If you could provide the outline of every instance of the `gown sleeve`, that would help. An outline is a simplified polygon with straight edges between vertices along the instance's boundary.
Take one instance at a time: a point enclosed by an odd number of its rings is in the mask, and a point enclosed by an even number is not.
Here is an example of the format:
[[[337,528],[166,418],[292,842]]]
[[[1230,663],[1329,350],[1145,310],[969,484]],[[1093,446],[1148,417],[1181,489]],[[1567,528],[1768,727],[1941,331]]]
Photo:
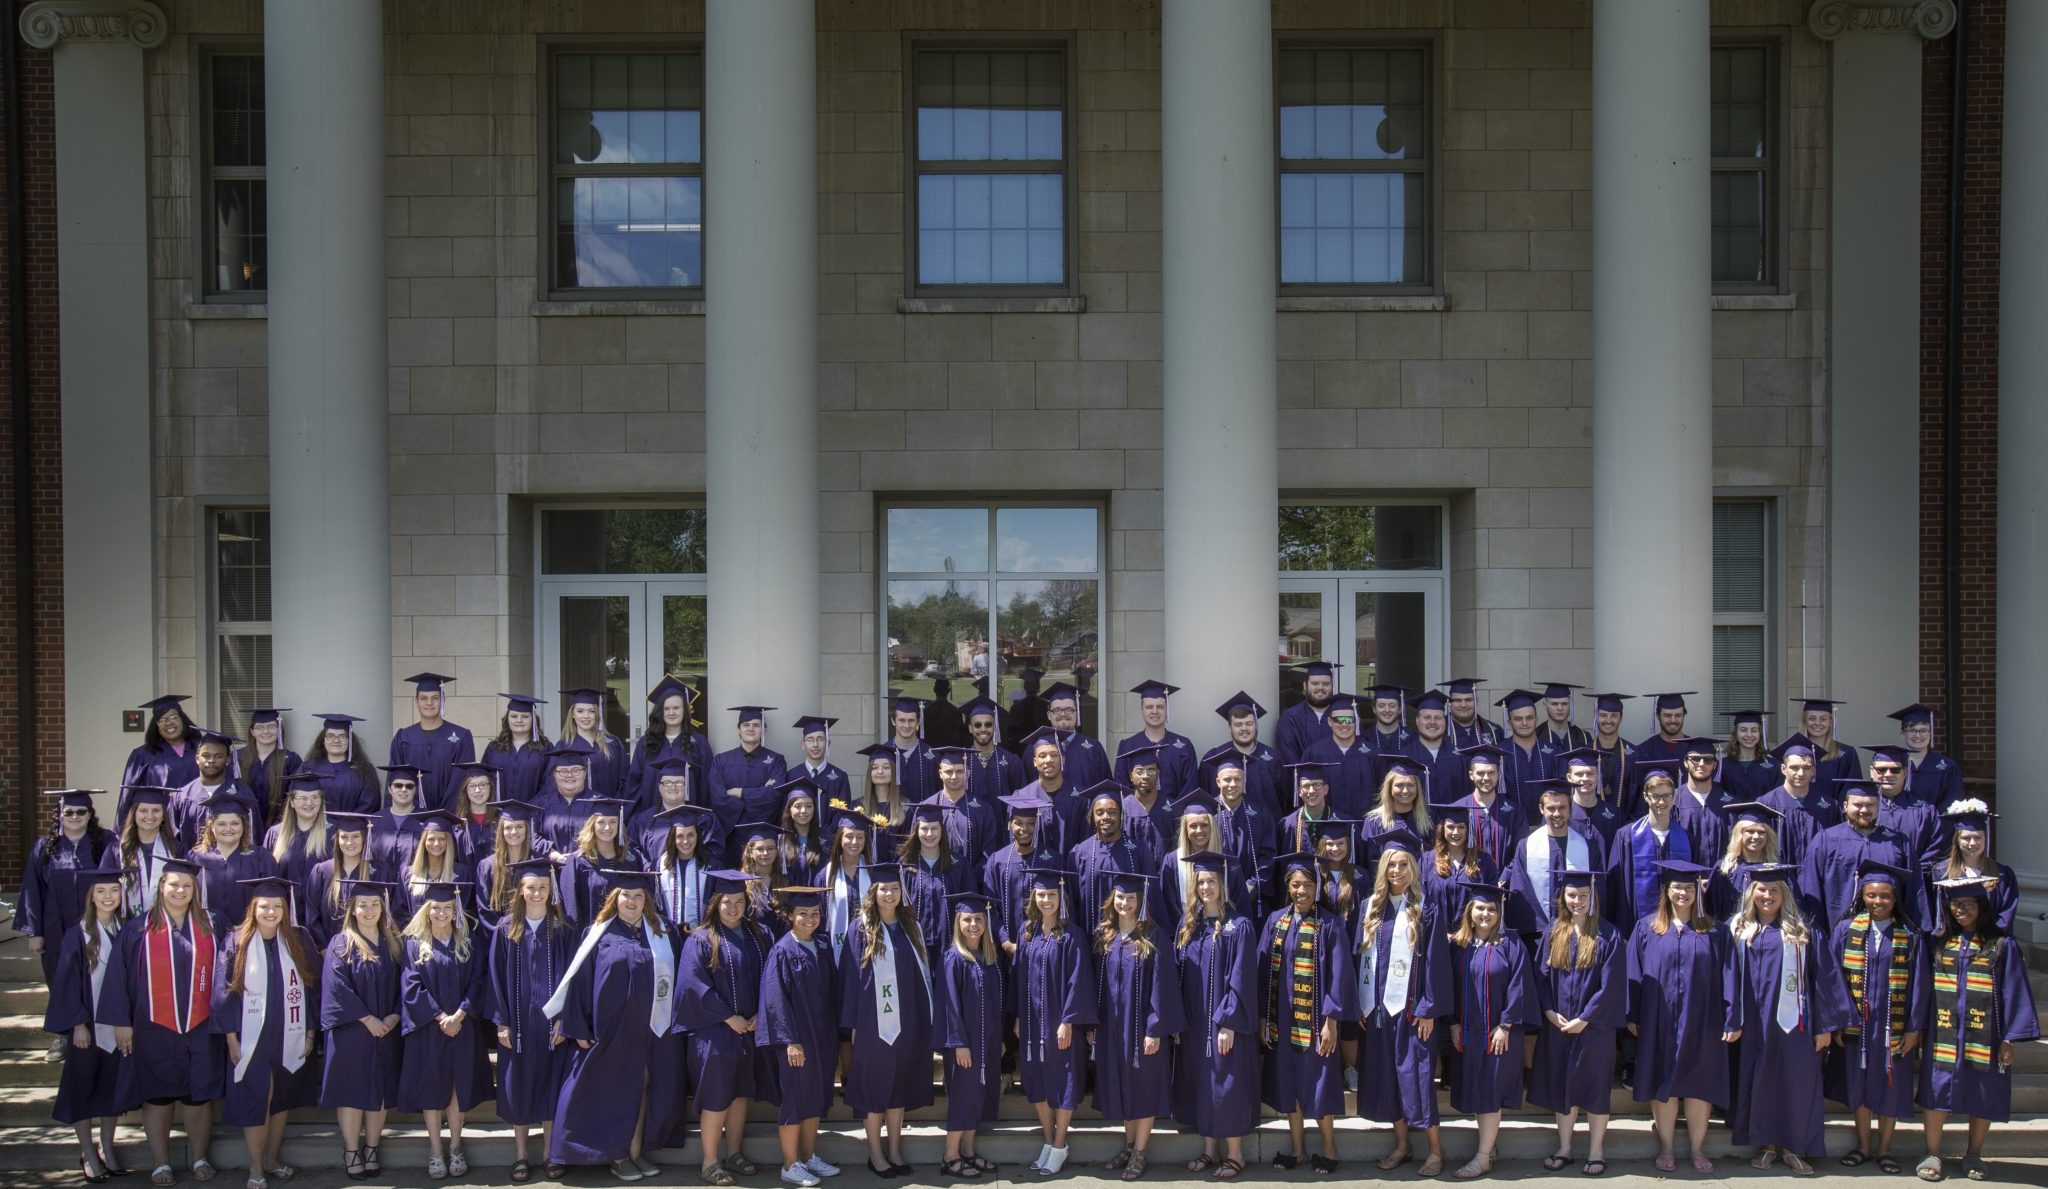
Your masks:
[[[225,943],[216,964],[216,975],[213,984],[207,1030],[224,1035],[238,1035],[241,1027],[243,1004],[243,994],[230,990],[234,968],[240,949],[237,938],[230,936]]]
[[[1537,981],[1533,972],[1533,964],[1526,949],[1510,939],[1498,947],[1507,955],[1508,980],[1506,999],[1499,1021],[1514,1027],[1534,1027],[1543,1021],[1537,1005]]]
[[[712,947],[718,943],[709,927],[693,930],[682,943],[679,959],[675,1013],[677,1026],[680,1031],[701,1031],[720,1025],[736,1013],[736,1008],[727,1002],[720,984],[722,973],[715,974],[708,968]]]
[[[68,929],[64,934],[50,981],[44,1020],[44,1031],[61,1034],[80,1024],[90,1024],[94,1022],[84,950],[84,933],[78,929]]]
[[[2036,1005],[2033,999],[2028,971],[2020,946],[2015,939],[2008,937],[2002,945],[1999,978],[2000,1013],[2004,1026],[2003,1040],[2013,1042],[2039,1039],[2040,1034]]]
[[[1340,1020],[1357,1020],[1359,1016],[1356,973],[1349,960],[1348,938],[1342,919],[1332,913],[1326,913],[1318,931],[1318,967],[1323,973],[1324,993],[1319,1015]]]
[[[969,980],[956,976],[957,967],[963,960],[949,948],[934,971],[933,1020],[933,1048],[941,1051],[970,1046],[965,1034],[966,1010],[961,1000],[964,994],[963,987]]]
[[[1611,926],[1605,926],[1596,946],[1600,952],[1596,958],[1597,983],[1580,1016],[1593,1025],[1618,1028],[1625,1022],[1628,993],[1624,949],[1620,936]]]
[[[1145,1023],[1145,1036],[1163,1038],[1180,1034],[1186,1030],[1185,1011],[1181,995],[1179,965],[1174,959],[1170,939],[1159,938],[1149,962],[1152,967],[1152,997]]]
[[[457,1007],[467,1018],[487,1015],[490,1009],[491,997],[488,979],[488,954],[487,943],[472,935],[469,957],[461,963],[461,999]]]
[[[850,924],[842,944],[840,959],[840,991],[838,1011],[838,1027],[843,1030],[856,1028],[859,1017],[861,994],[858,960],[861,930],[859,924]]]
[[[15,908],[13,926],[17,931],[32,936],[42,936],[44,917],[43,905],[48,877],[48,839],[38,839],[24,869],[20,895]]]
[[[322,1030],[330,1030],[376,1014],[361,998],[353,977],[354,969],[345,961],[346,939],[338,937],[328,946],[324,956],[320,990],[321,1002],[319,1023]]]
[[[408,937],[403,944],[400,973],[401,1032],[408,1035],[420,1029],[436,1027],[439,1010],[434,1001],[427,977],[429,967],[416,961],[419,942]]]
[[[560,1033],[567,1040],[595,1041],[597,1037],[595,1016],[596,970],[604,962],[603,944],[601,940],[584,964],[579,967],[570,981],[569,990],[564,997],[564,1005],[557,1022]]]
[[[139,948],[140,930],[146,917],[131,920],[113,940],[114,951],[110,959],[98,1004],[98,1023],[116,1027],[130,1027],[133,1022],[130,990],[132,965],[135,961],[135,950]]]
[[[1824,940],[1812,936],[1803,953],[1807,976],[1812,986],[1811,1005],[1816,1030],[1834,1032],[1848,1026],[1854,1020],[1854,1011],[1841,970]]]
[[[1100,1016],[1095,1007],[1095,974],[1092,950],[1078,929],[1070,925],[1059,946],[1066,952],[1066,959],[1061,965],[1066,968],[1068,975],[1059,1022],[1087,1026],[1100,1023]]]
[[[1424,912],[1417,954],[1421,984],[1416,996],[1413,1016],[1418,1019],[1443,1017],[1455,1014],[1457,1008],[1456,995],[1451,979],[1452,957],[1447,937],[1437,925],[1433,915]]]
[[[1223,964],[1215,1025],[1219,1028],[1229,1028],[1251,1043],[1259,1021],[1255,1003],[1251,997],[1258,985],[1256,931],[1247,917],[1233,917],[1216,939],[1208,960]]]

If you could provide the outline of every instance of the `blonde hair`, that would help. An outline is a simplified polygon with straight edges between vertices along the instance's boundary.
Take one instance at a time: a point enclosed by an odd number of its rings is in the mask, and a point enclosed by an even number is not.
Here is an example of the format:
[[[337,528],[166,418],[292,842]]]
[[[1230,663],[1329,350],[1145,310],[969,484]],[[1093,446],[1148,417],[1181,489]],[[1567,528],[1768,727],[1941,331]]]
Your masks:
[[[1419,931],[1424,901],[1421,888],[1421,874],[1412,854],[1389,847],[1382,852],[1375,870],[1374,886],[1361,920],[1360,944],[1362,948],[1364,938],[1373,936],[1384,919],[1395,895],[1390,886],[1388,871],[1396,856],[1407,859],[1414,871],[1404,892],[1399,895],[1411,928]]]
[[[1765,864],[1776,864],[1779,860],[1778,832],[1765,822],[1747,823],[1738,821],[1731,824],[1728,845],[1718,868],[1725,874],[1732,874],[1743,860],[1742,830],[1747,825],[1755,825],[1765,830],[1765,841],[1759,862]]]
[[[527,919],[524,911],[511,912],[508,904],[500,924],[501,930],[508,940],[517,943],[523,940],[527,926]],[[544,912],[542,928],[544,932],[551,933],[567,926],[566,918],[558,901],[551,895]],[[536,873],[522,873],[519,880],[523,883],[525,878],[547,878],[552,891],[554,883],[552,874],[544,876]]]
[[[863,942],[859,959],[862,966],[870,966],[882,948],[885,932],[876,898],[876,889],[887,881],[878,880],[871,883],[862,899],[860,921],[863,932]],[[926,959],[927,953],[915,912],[909,911],[906,901],[899,899],[897,917],[894,923],[903,930],[907,941],[921,962]]]
[[[1122,933],[1118,916],[1113,906],[1115,892],[1103,901],[1100,918],[1095,933],[1095,949],[1098,954],[1107,954]],[[1153,925],[1143,912],[1142,891],[1140,895],[1141,907],[1133,927],[1128,936],[1134,953],[1141,959],[1149,959],[1157,948],[1152,937]]]
[[[597,852],[599,841],[596,836],[595,825],[600,818],[608,818],[618,823],[612,843],[616,854],[607,861],[636,868],[641,864],[631,844],[623,814],[610,814],[600,811],[586,817],[577,834],[576,851],[583,858],[594,862],[601,858]]]
[[[994,964],[998,959],[999,951],[994,939],[994,932],[987,920],[989,913],[965,913],[953,912],[949,911],[952,921],[950,928],[952,949],[963,956],[984,964]],[[969,948],[961,937],[959,925],[961,918],[970,915],[980,915],[984,917],[984,928],[979,950]]]
[[[532,825],[528,820],[509,818],[500,813],[493,826],[492,883],[488,893],[488,908],[496,913],[509,910],[511,895],[515,888],[507,880],[508,869],[514,863],[534,857]],[[510,855],[504,836],[504,827],[509,822],[526,830],[525,853],[517,856]]]
[[[455,847],[452,832],[442,856],[439,871],[430,870],[425,866],[428,856],[425,847],[425,838],[434,831],[430,829],[422,831],[415,843],[415,850],[408,874],[415,885],[424,882],[457,882]]]
[[[331,857],[331,834],[323,796],[316,810],[314,825],[302,829],[305,840],[302,851],[309,859]],[[291,805],[289,791],[277,827],[277,837],[271,849],[272,858],[280,865],[286,861],[292,842],[302,833],[296,810]]]
[[[1459,948],[1467,948],[1476,943],[1490,943],[1500,941],[1503,936],[1504,905],[1496,905],[1497,915],[1490,931],[1482,938],[1476,934],[1471,915],[1472,906],[1481,902],[1478,896],[1469,897],[1460,915],[1458,926],[1448,937],[1450,944]]]
[[[191,927],[195,946],[203,938],[209,946],[215,943],[209,912],[200,904],[202,875],[167,869],[158,873],[154,902],[148,912],[146,929],[170,928],[170,919],[163,892],[165,881],[175,876],[190,879],[193,884],[193,896],[185,911]]]
[[[1418,776],[1408,776],[1396,771],[1389,771],[1380,783],[1376,804],[1368,816],[1382,825],[1391,827],[1401,819],[1391,804],[1392,788],[1397,780],[1413,780],[1416,785],[1416,797],[1412,812],[1416,835],[1425,838],[1433,836],[1434,824],[1429,812],[1422,779]]]
[[[1555,915],[1547,937],[1549,966],[1554,969],[1589,969],[1595,962],[1600,922],[1596,893],[1588,887],[1589,901],[1583,924],[1575,925],[1570,912],[1563,903],[1564,887],[1560,886],[1556,891]]]
[[[1220,909],[1211,927],[1212,934],[1219,934],[1223,923],[1232,915],[1233,907],[1229,892],[1229,881],[1224,874],[1193,870],[1184,893],[1184,903],[1181,924],[1176,935],[1176,949],[1184,949],[1191,942],[1198,924],[1205,914],[1199,901],[1198,890],[1199,882],[1204,875],[1211,875],[1218,881]]]
[[[396,958],[402,948],[390,903],[381,889],[360,891],[350,898],[343,912],[343,925],[337,936],[345,939],[345,949],[352,958],[373,964],[387,954]],[[361,932],[355,917],[354,900],[373,898],[380,904],[380,911],[376,944]]]
[[[428,915],[430,902],[423,901],[403,930],[403,935],[420,943],[414,964],[424,966],[431,956],[433,937]],[[466,916],[458,901],[453,907],[451,925],[451,949],[458,961],[467,961],[472,953]]]
[[[1659,935],[1665,935],[1676,922],[1669,896],[1670,881],[1659,880],[1658,904],[1650,919],[1652,930]],[[1705,891],[1696,891],[1694,905],[1687,926],[1696,932],[1711,933],[1717,924],[1705,910]]]
[[[1748,944],[1765,928],[1755,911],[1754,898],[1757,888],[1766,883],[1777,883],[1783,887],[1777,924],[1786,941],[1801,946],[1809,941],[1809,930],[1790,887],[1781,879],[1767,880],[1754,880],[1744,889],[1738,911],[1730,922],[1730,932],[1736,940]]]
[[[355,878],[377,878],[377,866],[370,851],[368,827],[357,830],[336,829],[335,834],[348,833],[362,833],[363,843],[358,855],[358,876],[344,876],[338,842],[334,848],[334,852],[327,861],[330,865],[330,877],[323,896],[324,907],[331,910],[343,909],[341,893],[344,880]]]

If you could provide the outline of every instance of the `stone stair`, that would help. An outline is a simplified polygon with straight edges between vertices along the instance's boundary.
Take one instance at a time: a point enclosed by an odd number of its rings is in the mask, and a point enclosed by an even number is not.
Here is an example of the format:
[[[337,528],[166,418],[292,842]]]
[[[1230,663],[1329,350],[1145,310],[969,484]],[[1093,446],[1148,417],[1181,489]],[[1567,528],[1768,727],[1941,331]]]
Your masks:
[[[41,1030],[43,994],[39,964],[20,939],[0,943],[0,1140],[7,1167],[19,1169],[75,1169],[76,1147],[68,1128],[52,1125],[48,1113],[61,1066],[44,1058],[50,1036]],[[1991,1157],[2048,1158],[2048,1041],[2022,1044],[2015,1065],[2014,1122],[1995,1129],[1988,1151]],[[1015,1090],[1003,1097],[998,1121],[983,1130],[979,1149],[1004,1165],[1027,1163],[1040,1144],[1032,1106]],[[287,1133],[285,1160],[302,1168],[338,1168],[340,1147],[331,1112],[294,1111]],[[1647,1160],[1657,1151],[1646,1107],[1633,1101],[1627,1088],[1615,1087],[1607,1152],[1614,1161]],[[487,1104],[469,1117],[465,1145],[477,1177],[487,1180],[512,1163],[512,1131]],[[1503,1159],[1537,1159],[1553,1150],[1555,1132],[1550,1114],[1526,1108],[1506,1115],[1498,1148]],[[1121,1129],[1086,1104],[1077,1112],[1072,1129],[1077,1162],[1104,1159],[1120,1144]],[[425,1137],[416,1116],[395,1116],[383,1149],[388,1171],[423,1167],[426,1157]],[[943,1103],[910,1114],[905,1153],[916,1165],[936,1165],[943,1145]],[[862,1159],[861,1126],[837,1103],[822,1128],[821,1152],[849,1168]],[[1391,1143],[1387,1127],[1344,1116],[1338,1122],[1341,1155],[1348,1161],[1378,1157]],[[1200,1151],[1199,1137],[1162,1128],[1151,1142],[1155,1166],[1184,1161]],[[1458,1164],[1473,1150],[1472,1121],[1452,1117],[1447,1096],[1441,1097],[1447,1154]],[[1268,1118],[1247,1144],[1249,1158],[1262,1161],[1288,1144],[1285,1119]],[[223,1169],[240,1169],[246,1162],[239,1129],[216,1127],[211,1158]],[[750,1149],[758,1160],[773,1160],[773,1108],[755,1104]],[[145,1162],[138,1116],[123,1119],[122,1148],[130,1167]],[[698,1154],[694,1139],[688,1148],[655,1153],[656,1162],[694,1168]],[[1829,1150],[1842,1153],[1852,1145],[1846,1120],[1829,1122]],[[1708,1149],[1718,1159],[1731,1152],[1728,1133],[1717,1127]],[[2033,972],[2036,1000],[2048,1004],[2048,971]],[[182,1159],[179,1139],[173,1159]]]

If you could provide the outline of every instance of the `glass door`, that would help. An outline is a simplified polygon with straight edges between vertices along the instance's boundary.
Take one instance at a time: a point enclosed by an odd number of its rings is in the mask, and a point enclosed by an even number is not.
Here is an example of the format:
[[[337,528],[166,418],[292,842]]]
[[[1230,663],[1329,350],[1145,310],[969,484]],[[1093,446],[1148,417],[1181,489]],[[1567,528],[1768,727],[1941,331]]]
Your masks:
[[[640,695],[664,674],[673,674],[697,691],[694,702],[695,724],[700,731],[704,725],[708,640],[708,601],[703,580],[652,582],[646,583],[646,638],[649,642],[649,670]]]
[[[1278,661],[1283,670],[1280,684],[1282,709],[1301,700],[1300,679],[1286,669],[1313,660],[1341,661],[1337,689],[1355,692],[1385,681],[1417,692],[1448,676],[1448,649],[1444,627],[1443,579],[1391,575],[1364,577],[1280,578]]]
[[[625,740],[633,739],[643,718],[634,712],[640,704],[640,676],[646,672],[642,624],[645,582],[592,580],[542,583],[538,608],[542,629],[541,658],[542,685],[534,694],[548,700],[554,712],[548,716],[551,728],[559,723],[563,709],[560,689],[586,686],[607,691],[602,715],[607,730]]]
[[[1276,655],[1281,670],[1279,683],[1281,711],[1303,700],[1299,675],[1290,672],[1291,667],[1315,660],[1344,661],[1335,646],[1341,638],[1330,621],[1338,604],[1338,579],[1283,577],[1280,581],[1278,632]],[[1337,688],[1345,688],[1346,682],[1340,677]]]

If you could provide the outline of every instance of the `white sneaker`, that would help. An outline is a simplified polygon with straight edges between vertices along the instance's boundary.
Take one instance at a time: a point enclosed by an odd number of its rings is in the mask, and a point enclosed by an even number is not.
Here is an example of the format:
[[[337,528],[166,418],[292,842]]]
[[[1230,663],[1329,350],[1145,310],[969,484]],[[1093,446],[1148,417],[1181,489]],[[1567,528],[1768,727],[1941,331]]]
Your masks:
[[[803,1161],[786,1166],[781,1170],[780,1179],[787,1184],[804,1187],[815,1187],[821,1183],[819,1177],[813,1174]]]
[[[840,1175],[841,1169],[837,1166],[826,1161],[815,1153],[811,1158],[804,1162],[806,1168],[812,1173],[820,1177],[831,1177]]]
[[[1030,1169],[1035,1172],[1042,1172],[1045,1164],[1053,1151],[1051,1144],[1043,1144],[1040,1152],[1030,1165]]]
[[[1069,1149],[1065,1147],[1047,1147],[1048,1154],[1039,1170],[1040,1176],[1052,1176],[1059,1172],[1067,1161],[1069,1154]]]

